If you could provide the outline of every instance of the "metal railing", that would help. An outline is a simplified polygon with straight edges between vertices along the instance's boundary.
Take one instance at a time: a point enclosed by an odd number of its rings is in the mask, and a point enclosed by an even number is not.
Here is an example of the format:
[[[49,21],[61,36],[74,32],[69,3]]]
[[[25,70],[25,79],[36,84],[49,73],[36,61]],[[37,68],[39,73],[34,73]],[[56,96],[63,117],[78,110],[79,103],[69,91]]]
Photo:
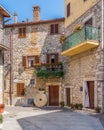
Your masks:
[[[95,41],[99,41],[99,32],[97,28],[90,26],[85,26],[80,30],[78,31],[73,33],[72,35],[68,36],[62,45],[62,51],[64,51],[73,47],[85,41],[90,40]]]

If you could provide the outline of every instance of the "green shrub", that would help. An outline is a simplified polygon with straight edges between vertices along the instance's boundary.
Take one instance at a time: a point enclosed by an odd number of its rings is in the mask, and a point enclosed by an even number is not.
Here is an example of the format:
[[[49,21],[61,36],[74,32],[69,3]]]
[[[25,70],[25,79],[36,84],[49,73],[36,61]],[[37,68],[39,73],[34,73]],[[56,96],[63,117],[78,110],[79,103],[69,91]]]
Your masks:
[[[60,102],[61,107],[64,107],[65,106],[65,102],[63,101]]]
[[[72,104],[70,105],[72,109],[82,110],[83,106],[84,105],[80,104],[76,103],[77,104]]]
[[[78,104],[78,109],[81,110],[82,110],[83,106],[82,104]]]
[[[62,71],[57,71],[43,70],[38,70],[40,71],[36,71],[35,74],[37,77],[41,77],[47,79],[49,78],[62,77],[64,76],[64,72]]]
[[[74,32],[76,32],[80,30],[81,30],[81,26],[79,25],[78,25],[74,28]]]
[[[100,107],[96,107],[95,110],[96,113],[100,113],[101,112],[101,108]]]

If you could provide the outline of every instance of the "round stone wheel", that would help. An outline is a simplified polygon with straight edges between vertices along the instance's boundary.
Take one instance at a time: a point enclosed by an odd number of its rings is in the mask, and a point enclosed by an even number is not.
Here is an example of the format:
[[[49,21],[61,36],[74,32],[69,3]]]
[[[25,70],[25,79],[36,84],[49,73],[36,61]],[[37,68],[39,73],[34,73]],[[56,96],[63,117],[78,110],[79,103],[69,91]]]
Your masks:
[[[42,94],[38,93],[37,95],[36,93],[36,96],[34,100],[35,105],[38,107],[42,107],[46,105],[47,103],[47,98],[46,94]]]

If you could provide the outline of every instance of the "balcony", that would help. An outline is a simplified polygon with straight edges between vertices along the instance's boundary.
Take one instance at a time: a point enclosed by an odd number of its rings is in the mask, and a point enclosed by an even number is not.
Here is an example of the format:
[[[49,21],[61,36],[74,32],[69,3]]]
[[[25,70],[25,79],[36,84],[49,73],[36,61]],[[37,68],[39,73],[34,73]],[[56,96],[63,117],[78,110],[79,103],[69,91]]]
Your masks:
[[[62,63],[55,63],[53,64],[42,64],[34,65],[36,70],[35,73],[36,76],[42,78],[46,78],[44,79],[50,78],[63,77],[64,75]]]
[[[63,44],[62,45],[62,53],[60,54],[67,56],[71,56],[87,51],[90,49],[94,48],[99,46],[99,32],[97,28],[90,26],[84,26],[82,29],[74,33],[68,37],[67,38]]]

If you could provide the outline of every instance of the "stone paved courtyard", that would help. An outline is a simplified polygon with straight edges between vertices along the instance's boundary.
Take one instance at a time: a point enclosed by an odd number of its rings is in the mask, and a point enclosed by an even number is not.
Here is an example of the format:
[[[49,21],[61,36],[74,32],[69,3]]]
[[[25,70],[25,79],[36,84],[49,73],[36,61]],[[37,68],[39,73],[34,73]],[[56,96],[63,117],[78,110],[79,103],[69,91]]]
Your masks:
[[[75,112],[70,111],[72,110],[67,109],[63,109],[63,110],[59,108],[47,108],[41,109],[33,107],[7,107],[4,115],[4,119],[3,130],[104,130],[104,129],[101,124],[98,118],[86,115],[86,114]]]

